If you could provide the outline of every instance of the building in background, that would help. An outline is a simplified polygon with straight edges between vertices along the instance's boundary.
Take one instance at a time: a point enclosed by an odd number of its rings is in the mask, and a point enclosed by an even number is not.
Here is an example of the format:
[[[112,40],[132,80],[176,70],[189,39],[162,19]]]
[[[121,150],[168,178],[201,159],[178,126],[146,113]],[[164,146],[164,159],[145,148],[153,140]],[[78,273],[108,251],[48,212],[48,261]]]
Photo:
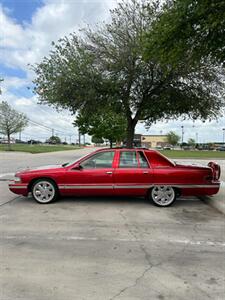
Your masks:
[[[162,148],[168,145],[168,142],[167,135],[142,135],[141,138],[141,146],[144,147],[149,148],[153,148],[162,147]]]
[[[168,146],[168,144],[167,135],[149,135],[135,134],[134,137],[134,146],[137,147],[155,148],[160,147],[164,148],[162,147]]]

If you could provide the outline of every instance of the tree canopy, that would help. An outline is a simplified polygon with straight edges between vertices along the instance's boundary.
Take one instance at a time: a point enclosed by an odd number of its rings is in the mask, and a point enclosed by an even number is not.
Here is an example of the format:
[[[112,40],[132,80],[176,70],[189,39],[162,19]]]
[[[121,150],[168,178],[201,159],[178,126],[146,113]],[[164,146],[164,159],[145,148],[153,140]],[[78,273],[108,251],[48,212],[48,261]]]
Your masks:
[[[196,144],[196,143],[195,139],[191,138],[189,138],[188,141],[188,145],[190,145],[193,149],[194,147]]]
[[[104,142],[103,138],[99,137],[97,137],[93,135],[92,138],[92,143],[97,144],[103,144]]]
[[[209,57],[213,62],[225,63],[225,0],[219,0],[168,0],[166,2],[146,35],[145,48],[145,56],[148,60],[154,58],[164,63],[176,65],[181,61],[184,61],[189,64],[199,63],[204,58]]]
[[[179,116],[204,119],[217,116],[224,101],[220,96],[222,81],[220,75],[220,69],[213,66],[209,63],[203,62],[197,68],[191,67],[187,64],[179,64],[175,69],[170,66],[165,67],[160,61],[150,57],[148,60],[143,59],[143,45],[147,30],[151,29],[158,16],[159,10],[157,5],[134,0],[120,3],[117,8],[111,11],[111,23],[98,25],[94,29],[88,28],[84,29],[80,35],[74,33],[62,39],[57,44],[53,43],[53,48],[48,57],[45,57],[41,63],[33,66],[36,76],[34,82],[35,86],[34,90],[39,96],[39,101],[60,108],[68,108],[74,113],[91,115],[92,111],[109,105],[115,113],[120,112],[126,118],[126,138],[128,147],[132,147],[135,127],[139,119],[150,125],[154,122]]]
[[[169,144],[173,146],[176,146],[178,143],[180,139],[180,136],[175,133],[176,132],[170,131],[167,135],[167,139]]]
[[[6,101],[2,101],[0,104],[0,133],[1,133],[7,136],[8,140],[8,144],[10,145],[10,139],[11,135],[17,133],[21,131],[27,126],[28,120],[25,114],[21,113],[18,112],[9,105]]]
[[[100,110],[95,110],[91,113],[84,112],[80,112],[75,121],[74,125],[78,127],[81,134],[88,134],[97,138],[101,138],[105,139],[109,141],[111,146],[113,142],[121,141],[125,138],[126,124],[124,116],[120,114],[115,112],[108,107],[105,107]]]
[[[61,144],[61,139],[57,136],[51,136],[50,138],[46,140],[47,143],[52,144]]]

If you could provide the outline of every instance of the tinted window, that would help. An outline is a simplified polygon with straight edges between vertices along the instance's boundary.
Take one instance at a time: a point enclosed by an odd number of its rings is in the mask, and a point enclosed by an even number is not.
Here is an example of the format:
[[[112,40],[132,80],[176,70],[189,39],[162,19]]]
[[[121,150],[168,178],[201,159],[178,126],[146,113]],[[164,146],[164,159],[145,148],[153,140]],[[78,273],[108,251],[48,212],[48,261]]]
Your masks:
[[[134,151],[122,151],[120,154],[120,162],[119,167],[122,168],[136,168],[138,167],[138,163],[136,155],[136,152]]]
[[[81,166],[85,169],[105,168],[111,168],[112,166],[114,156],[114,152],[112,151],[108,151],[110,152],[105,152],[96,154],[89,158],[83,162],[82,161]]]
[[[148,163],[145,157],[143,152],[139,151],[141,152],[138,152],[140,165],[141,168],[148,168],[148,166],[149,168]]]

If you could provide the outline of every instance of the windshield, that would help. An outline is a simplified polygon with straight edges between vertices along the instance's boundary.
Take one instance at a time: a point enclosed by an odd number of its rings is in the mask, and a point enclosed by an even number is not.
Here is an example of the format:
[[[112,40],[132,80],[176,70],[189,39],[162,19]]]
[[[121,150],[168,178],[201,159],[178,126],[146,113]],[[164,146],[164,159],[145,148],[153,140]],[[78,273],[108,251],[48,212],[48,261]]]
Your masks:
[[[82,159],[87,156],[87,155],[88,154],[84,155],[81,157],[80,157],[73,161],[64,163],[63,162],[62,167],[66,167],[71,166],[77,162],[78,161]]]

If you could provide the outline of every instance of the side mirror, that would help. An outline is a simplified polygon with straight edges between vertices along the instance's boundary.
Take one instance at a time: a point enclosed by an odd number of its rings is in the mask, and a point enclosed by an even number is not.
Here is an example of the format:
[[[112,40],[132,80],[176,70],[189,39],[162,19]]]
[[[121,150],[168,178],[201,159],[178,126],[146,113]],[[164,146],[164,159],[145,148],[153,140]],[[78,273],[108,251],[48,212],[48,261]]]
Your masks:
[[[72,169],[73,170],[81,170],[83,167],[79,164],[75,165]]]

